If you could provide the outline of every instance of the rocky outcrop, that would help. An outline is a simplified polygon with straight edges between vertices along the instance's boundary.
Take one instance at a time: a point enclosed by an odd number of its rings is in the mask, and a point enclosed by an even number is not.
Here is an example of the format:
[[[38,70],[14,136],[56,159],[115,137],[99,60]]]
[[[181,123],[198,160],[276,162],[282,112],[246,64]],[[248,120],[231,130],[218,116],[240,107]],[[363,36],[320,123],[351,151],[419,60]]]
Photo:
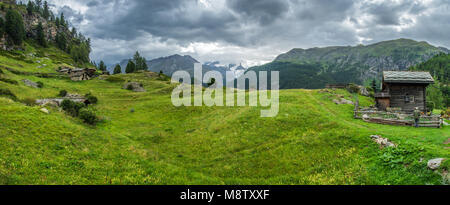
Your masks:
[[[39,84],[31,81],[27,79],[25,79],[21,81],[24,82],[25,85],[33,88],[38,88],[39,86]]]
[[[389,140],[389,139],[381,137],[382,136],[377,135],[373,135],[372,134],[371,139],[379,145],[381,149],[388,147],[397,147],[397,145],[396,145]]]
[[[73,68],[62,68],[57,72],[68,75],[71,79],[73,81],[80,81],[89,80],[95,77],[96,77],[96,70],[94,69],[84,68],[86,69],[77,68],[71,69]]]
[[[65,35],[66,39],[70,39],[71,34],[68,28],[64,27],[57,27],[54,22],[45,19],[39,14],[35,12],[31,15],[27,13],[26,9],[17,9],[22,16],[23,21],[26,35],[29,38],[35,38],[37,35],[37,26],[40,22],[43,28],[44,34],[47,41],[55,42],[56,36],[58,32]],[[0,36],[0,49],[7,50],[11,50],[18,49],[17,47],[7,44],[7,35],[3,36]],[[0,0],[0,2],[7,2],[7,4],[15,4],[15,2],[7,0]],[[4,18],[5,13],[6,9],[4,11],[0,11],[0,18]]]
[[[144,89],[142,84],[135,82],[130,82],[126,83],[123,87],[123,89],[132,90],[130,91],[139,92],[145,92],[146,90]]]
[[[339,98],[341,99],[334,99],[333,102],[338,105],[345,104],[353,104],[353,102],[344,98]]]
[[[48,106],[59,107],[63,101],[67,99],[72,101],[75,102],[89,104],[89,103],[86,97],[76,94],[68,94],[64,97],[60,98],[40,99],[36,100],[36,104],[42,106]]]

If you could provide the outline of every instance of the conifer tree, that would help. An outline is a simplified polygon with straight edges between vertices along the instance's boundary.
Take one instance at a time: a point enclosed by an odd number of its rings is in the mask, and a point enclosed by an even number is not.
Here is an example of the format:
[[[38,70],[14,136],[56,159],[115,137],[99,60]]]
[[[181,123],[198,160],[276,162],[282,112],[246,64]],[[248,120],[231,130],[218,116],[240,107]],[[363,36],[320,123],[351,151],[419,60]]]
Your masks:
[[[102,61],[100,61],[98,68],[98,69],[102,71],[106,71],[107,69],[105,63]]]
[[[43,18],[47,20],[48,20],[50,16],[50,13],[47,1],[44,1],[43,12]]]
[[[113,74],[119,74],[123,71],[121,71],[121,66],[118,64],[117,64],[114,69]]]
[[[130,73],[136,72],[135,71],[135,63],[131,60],[129,60],[125,71],[127,74]]]
[[[5,17],[6,20],[5,25],[5,31],[12,40],[15,45],[21,45],[23,40],[25,37],[25,29],[22,17],[18,12],[11,9],[9,9],[6,14]]]
[[[0,38],[2,38],[4,33],[4,23],[3,18],[0,18]]]
[[[33,2],[31,1],[29,1],[27,5],[27,9],[26,7],[28,15],[32,15],[34,8]]]
[[[44,32],[43,27],[41,22],[40,21],[37,27],[37,39],[36,39],[39,44],[40,45],[44,47],[48,46],[47,45]]]

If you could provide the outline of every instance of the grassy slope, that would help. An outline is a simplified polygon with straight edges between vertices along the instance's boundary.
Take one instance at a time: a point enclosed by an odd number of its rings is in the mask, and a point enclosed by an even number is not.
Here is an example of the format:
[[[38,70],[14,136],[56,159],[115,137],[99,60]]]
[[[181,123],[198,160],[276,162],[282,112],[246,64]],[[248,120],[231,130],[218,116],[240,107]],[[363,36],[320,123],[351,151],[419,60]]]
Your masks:
[[[44,89],[35,89],[24,86],[21,81],[18,86],[0,82],[0,88],[9,88],[21,99],[29,97],[39,98],[56,96],[60,89],[65,89],[72,93],[84,94],[90,92],[99,98],[99,104],[95,106],[97,113],[106,120],[95,127],[85,125],[78,119],[72,118],[55,109],[48,115],[39,111],[40,107],[28,107],[0,96],[0,184],[438,184],[442,183],[440,176],[426,169],[426,160],[437,157],[450,158],[450,152],[443,143],[450,137],[449,128],[437,129],[398,127],[371,124],[352,119],[352,105],[336,105],[332,102],[333,94],[307,90],[283,90],[280,94],[280,114],[275,118],[259,118],[261,108],[249,107],[173,107],[170,100],[170,92],[174,86],[165,81],[149,78],[142,74],[120,75],[120,78],[142,82],[149,92],[135,93],[121,89],[122,83],[114,83],[98,79],[82,82],[72,82],[66,79],[42,78],[16,75],[4,70],[6,76],[19,81],[26,78],[35,81],[43,81]],[[380,134],[400,144],[401,153],[394,153],[389,149],[381,150],[368,137],[373,134]],[[24,71],[41,72],[36,65],[0,56],[0,65]],[[49,60],[45,71],[51,72],[60,64]],[[368,98],[360,98],[363,104],[371,104]],[[334,94],[351,96],[343,90]],[[450,167],[446,161],[445,169]],[[136,112],[130,113],[132,107]],[[425,160],[418,162],[422,156]]]

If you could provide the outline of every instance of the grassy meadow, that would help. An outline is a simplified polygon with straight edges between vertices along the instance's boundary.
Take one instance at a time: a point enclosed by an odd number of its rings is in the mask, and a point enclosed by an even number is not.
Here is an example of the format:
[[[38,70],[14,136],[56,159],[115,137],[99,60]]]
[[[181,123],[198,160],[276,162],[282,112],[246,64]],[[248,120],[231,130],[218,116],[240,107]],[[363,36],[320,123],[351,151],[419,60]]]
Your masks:
[[[171,102],[171,92],[176,85],[147,73],[124,74],[111,77],[102,76],[91,81],[73,82],[66,78],[41,78],[31,75],[17,75],[1,67],[8,67],[19,71],[53,73],[60,66],[70,64],[69,58],[50,49],[35,49],[30,47],[20,55],[0,54],[0,68],[3,72],[2,77],[18,81],[18,85],[0,81],[0,88],[9,90],[19,98],[15,101],[5,96],[0,96],[0,184],[127,184],[172,185],[211,184],[215,185],[318,184],[441,184],[449,183],[439,174],[450,169],[449,160],[445,161],[441,169],[435,172],[427,169],[427,161],[434,158],[450,158],[450,145],[445,143],[450,137],[450,127],[440,129],[403,127],[373,124],[353,119],[353,105],[337,105],[331,101],[338,95],[343,95],[352,100],[352,95],[343,90],[324,92],[320,90],[280,90],[280,112],[276,118],[260,118],[260,107],[174,107]],[[28,98],[36,99],[57,97],[60,90],[81,94],[91,93],[99,99],[99,104],[91,106],[102,120],[95,126],[85,124],[79,119],[71,117],[57,108],[48,107],[50,114],[42,113],[39,106],[27,106],[19,101]],[[375,134],[382,135],[400,146],[396,148],[381,149],[369,137]],[[142,83],[147,92],[137,93],[122,88],[125,81],[134,81]],[[25,86],[22,79],[42,82],[45,87],[38,89]],[[361,105],[372,105],[372,99],[360,96]]]

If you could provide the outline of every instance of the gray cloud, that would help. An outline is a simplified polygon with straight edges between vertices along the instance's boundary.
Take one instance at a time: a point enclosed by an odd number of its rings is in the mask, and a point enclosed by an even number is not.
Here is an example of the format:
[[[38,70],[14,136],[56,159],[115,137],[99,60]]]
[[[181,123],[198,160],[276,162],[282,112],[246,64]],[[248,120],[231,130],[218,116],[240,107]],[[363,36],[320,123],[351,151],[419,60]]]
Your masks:
[[[368,43],[404,37],[427,41],[436,45],[450,47],[450,40],[447,35],[450,31],[449,18],[449,0],[433,0],[427,1],[395,0],[374,1],[366,0],[288,0],[282,1],[262,0],[134,0],[50,0],[55,10],[64,12],[75,26],[93,41],[93,60],[103,59],[111,63],[117,62],[132,55],[135,50],[140,50],[148,58],[152,58],[176,53],[189,54],[201,61],[218,60],[228,63],[232,61],[247,61],[251,63],[260,63],[272,60],[276,55],[296,47],[302,48],[335,45],[353,45],[361,43]]]
[[[227,3],[228,7],[239,14],[243,15],[247,18],[251,20],[255,20],[259,21],[261,25],[268,24],[272,23],[273,21],[282,16],[288,11],[289,7],[289,1],[258,0],[258,1],[251,0],[228,0]]]

